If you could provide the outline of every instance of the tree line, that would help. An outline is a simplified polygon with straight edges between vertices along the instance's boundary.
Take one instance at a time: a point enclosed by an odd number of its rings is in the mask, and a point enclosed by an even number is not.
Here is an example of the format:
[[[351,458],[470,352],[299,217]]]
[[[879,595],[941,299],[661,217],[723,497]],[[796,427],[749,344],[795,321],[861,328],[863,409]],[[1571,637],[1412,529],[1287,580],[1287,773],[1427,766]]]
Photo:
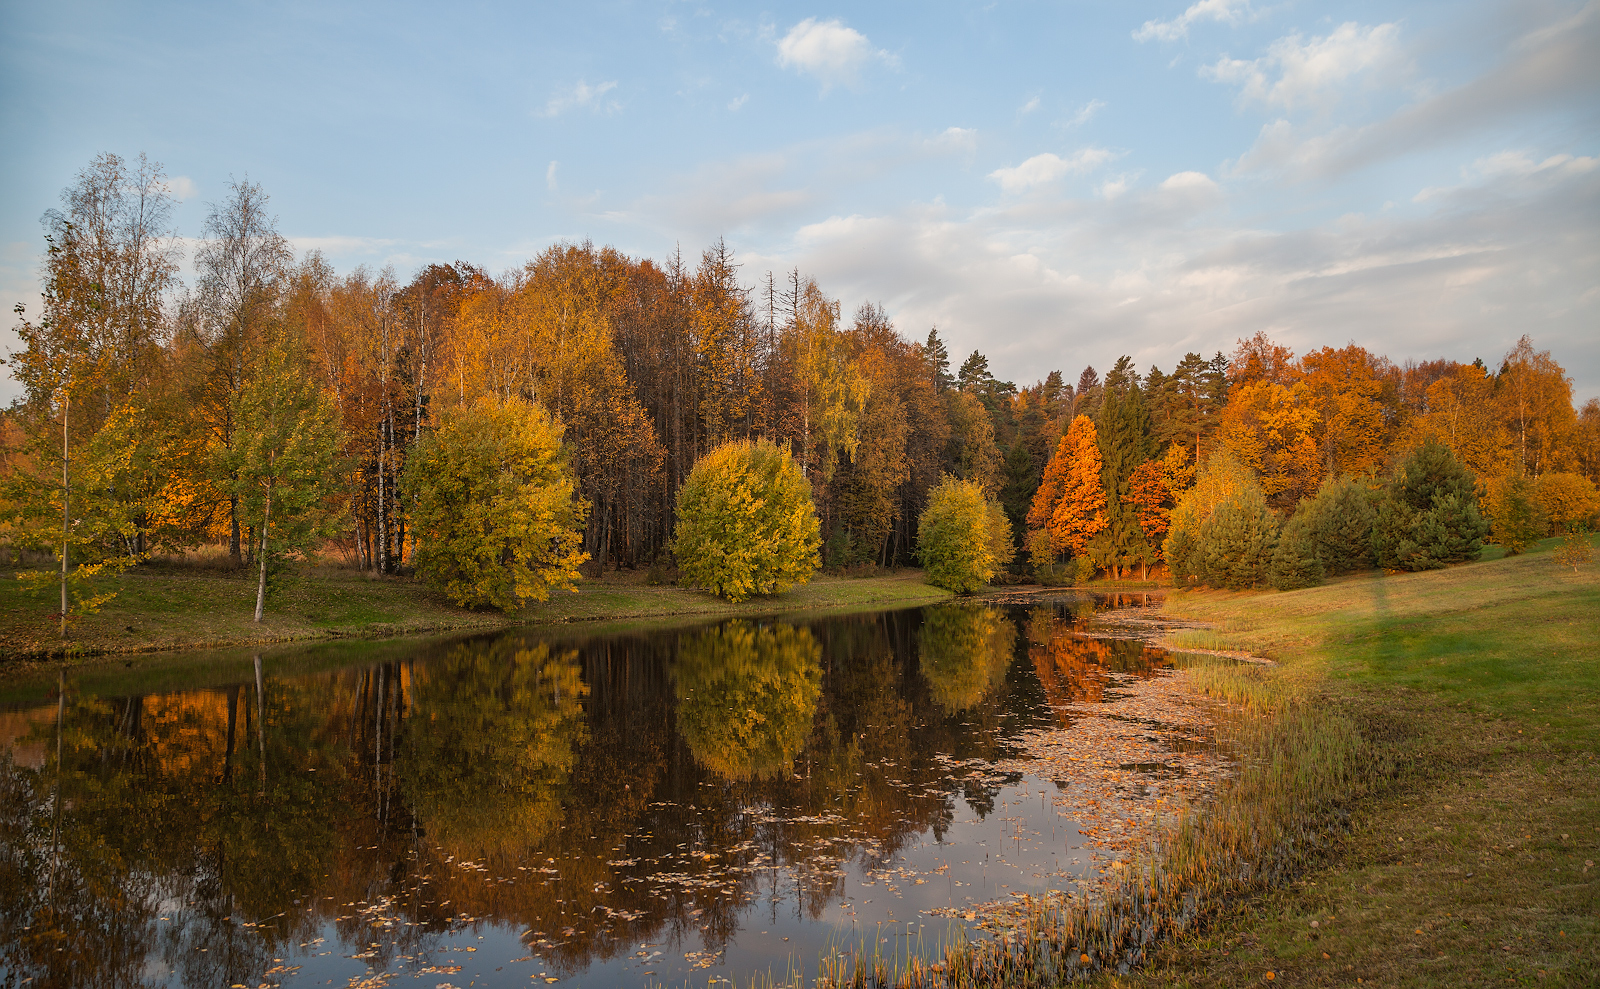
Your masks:
[[[1574,408],[1570,378],[1525,336],[1496,363],[1447,359],[1399,364],[1353,344],[1296,354],[1258,332],[1227,354],[1188,354],[1168,372],[1120,357],[1103,376],[1090,365],[1071,382],[1057,370],[1024,386],[995,378],[982,352],[954,362],[936,328],[910,338],[870,301],[850,312],[802,271],[746,273],[722,240],[692,258],[641,259],[589,243],[552,245],[522,266],[496,275],[468,262],[428,265],[403,283],[390,268],[339,273],[316,251],[297,256],[278,230],[261,186],[237,181],[209,211],[193,255],[194,282],[182,284],[171,194],[158,164],[102,154],[81,172],[46,218],[45,291],[37,314],[19,310],[20,348],[5,361],[24,393],[4,416],[4,535],[16,547],[65,548],[89,567],[207,544],[223,545],[238,567],[277,565],[261,547],[317,544],[369,572],[399,573],[429,552],[419,541],[420,488],[405,478],[450,415],[489,402],[537,405],[553,425],[575,497],[587,510],[572,513],[590,568],[656,564],[671,548],[680,489],[703,456],[730,441],[766,441],[786,449],[811,486],[825,566],[900,565],[917,560],[919,519],[946,478],[970,483],[1002,512],[1022,564],[1123,576],[1161,566],[1171,511],[1216,451],[1225,450],[1257,479],[1266,509],[1285,519],[1330,480],[1383,478],[1428,438],[1440,442],[1471,472],[1488,508],[1512,490],[1545,527],[1579,522],[1541,493],[1600,481],[1600,401]]]

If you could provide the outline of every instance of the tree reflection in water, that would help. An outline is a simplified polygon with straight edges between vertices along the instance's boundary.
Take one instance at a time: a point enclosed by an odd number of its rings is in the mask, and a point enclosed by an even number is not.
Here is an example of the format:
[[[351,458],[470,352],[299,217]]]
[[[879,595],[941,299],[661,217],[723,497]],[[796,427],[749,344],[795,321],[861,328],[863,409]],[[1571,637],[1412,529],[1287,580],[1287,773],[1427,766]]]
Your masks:
[[[489,646],[458,646],[411,675],[411,708],[398,735],[395,770],[405,802],[433,845],[453,856],[471,858],[495,855],[535,845],[561,822],[563,792],[580,747],[587,739],[582,701],[588,692],[575,650],[552,651],[546,643],[527,647],[514,640],[501,640]]]
[[[786,625],[760,626],[737,620],[722,626],[680,637],[672,671],[676,690],[678,730],[701,765],[728,781],[757,780],[788,774],[809,733],[821,688],[821,647],[809,630]]]
[[[1070,705],[1102,702],[1110,673],[1130,675],[1143,679],[1151,677],[1167,665],[1159,653],[1138,639],[1090,638],[1081,633],[1086,614],[1064,615],[1060,609],[1046,606],[1031,609],[1026,622],[1029,660],[1048,699],[1063,724],[1071,723]]]
[[[524,631],[437,648],[400,643],[364,647],[368,665],[301,675],[278,674],[292,661],[281,653],[219,688],[105,699],[67,690],[56,760],[56,703],[35,712],[26,745],[44,765],[21,765],[0,753],[0,977],[36,986],[259,985],[281,957],[318,983],[365,967],[402,973],[457,960],[449,945],[496,927],[522,938],[542,969],[567,975],[621,962],[640,942],[719,951],[752,923],[777,924],[779,907],[815,921],[841,900],[845,869],[875,869],[924,835],[943,836],[963,802],[980,818],[991,812],[998,786],[989,776],[951,777],[950,762],[1004,758],[1019,730],[1050,723],[1049,702],[1083,694],[1076,681],[1117,660],[1087,660],[1067,604],[1028,614],[1027,663],[1015,663],[1017,612],[967,605],[793,623],[735,621],[691,632],[557,639]]]
[[[950,713],[965,711],[978,705],[1003,678],[1012,660],[1016,635],[1015,626],[997,607],[953,604],[928,608],[920,633],[921,671],[930,683],[933,700]]]

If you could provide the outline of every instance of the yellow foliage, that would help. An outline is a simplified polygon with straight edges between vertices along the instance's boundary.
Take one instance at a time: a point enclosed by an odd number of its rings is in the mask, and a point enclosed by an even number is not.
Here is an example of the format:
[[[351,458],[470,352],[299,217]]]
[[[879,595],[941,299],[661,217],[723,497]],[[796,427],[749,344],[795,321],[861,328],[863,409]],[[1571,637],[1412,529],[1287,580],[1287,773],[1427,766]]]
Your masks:
[[[1232,392],[1221,418],[1221,430],[1225,444],[1242,463],[1260,476],[1260,485],[1269,499],[1292,505],[1315,490],[1321,478],[1321,459],[1313,433],[1319,420],[1318,412],[1303,401],[1304,385],[1298,384],[1291,388],[1272,382],[1258,381],[1241,386]]]

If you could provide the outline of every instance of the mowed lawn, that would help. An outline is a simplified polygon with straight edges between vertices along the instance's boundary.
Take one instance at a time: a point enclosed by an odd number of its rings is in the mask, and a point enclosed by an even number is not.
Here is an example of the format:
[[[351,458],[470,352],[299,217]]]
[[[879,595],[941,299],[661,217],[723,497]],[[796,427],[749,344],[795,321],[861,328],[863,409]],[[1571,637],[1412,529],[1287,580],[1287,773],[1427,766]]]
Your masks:
[[[1208,929],[1166,948],[1148,969],[1114,984],[1350,986],[1600,985],[1600,704],[1600,569],[1594,561],[1576,571],[1556,565],[1546,543],[1532,554],[1414,575],[1361,575],[1322,587],[1287,593],[1179,593],[1167,605],[1172,614],[1214,623],[1218,644],[1278,660],[1284,688],[1346,709],[1368,738],[1399,758],[1400,770],[1378,798],[1353,808],[1352,829],[1326,858],[1295,883],[1235,909]]]

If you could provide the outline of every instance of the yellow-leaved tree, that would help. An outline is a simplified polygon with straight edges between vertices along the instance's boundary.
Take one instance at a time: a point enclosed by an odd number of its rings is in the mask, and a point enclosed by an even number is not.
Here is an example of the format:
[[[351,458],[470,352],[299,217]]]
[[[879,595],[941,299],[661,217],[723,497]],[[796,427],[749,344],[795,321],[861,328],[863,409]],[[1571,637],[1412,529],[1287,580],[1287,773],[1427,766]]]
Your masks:
[[[544,601],[554,589],[572,589],[587,555],[580,549],[588,505],[578,497],[562,439],[563,428],[541,406],[515,397],[503,400],[489,394],[442,415],[435,430],[418,441],[409,457],[401,487],[413,507],[413,525],[418,538],[415,560],[419,574],[463,606],[493,605],[509,612],[531,600]]]
[[[918,554],[924,566],[927,583],[959,593],[968,593],[986,584],[995,573],[1010,562],[1014,554],[1010,523],[998,502],[986,497],[983,489],[976,481],[962,480],[947,475],[929,494],[928,505],[918,521]]]
[[[809,736],[821,691],[821,646],[809,630],[781,624],[762,627],[737,619],[725,625],[679,637],[673,677],[678,702],[677,727],[698,763],[726,780],[741,781],[788,775]]]
[[[728,442],[702,457],[690,473],[677,495],[678,517],[673,548],[684,585],[698,586],[736,603],[754,594],[776,594],[808,581],[820,564],[820,526],[811,495],[811,487],[788,451],[765,439]]]
[[[930,687],[932,698],[945,712],[958,713],[974,707],[1002,681],[1014,655],[1016,627],[998,608],[947,605],[928,609],[919,636],[919,666]]]

